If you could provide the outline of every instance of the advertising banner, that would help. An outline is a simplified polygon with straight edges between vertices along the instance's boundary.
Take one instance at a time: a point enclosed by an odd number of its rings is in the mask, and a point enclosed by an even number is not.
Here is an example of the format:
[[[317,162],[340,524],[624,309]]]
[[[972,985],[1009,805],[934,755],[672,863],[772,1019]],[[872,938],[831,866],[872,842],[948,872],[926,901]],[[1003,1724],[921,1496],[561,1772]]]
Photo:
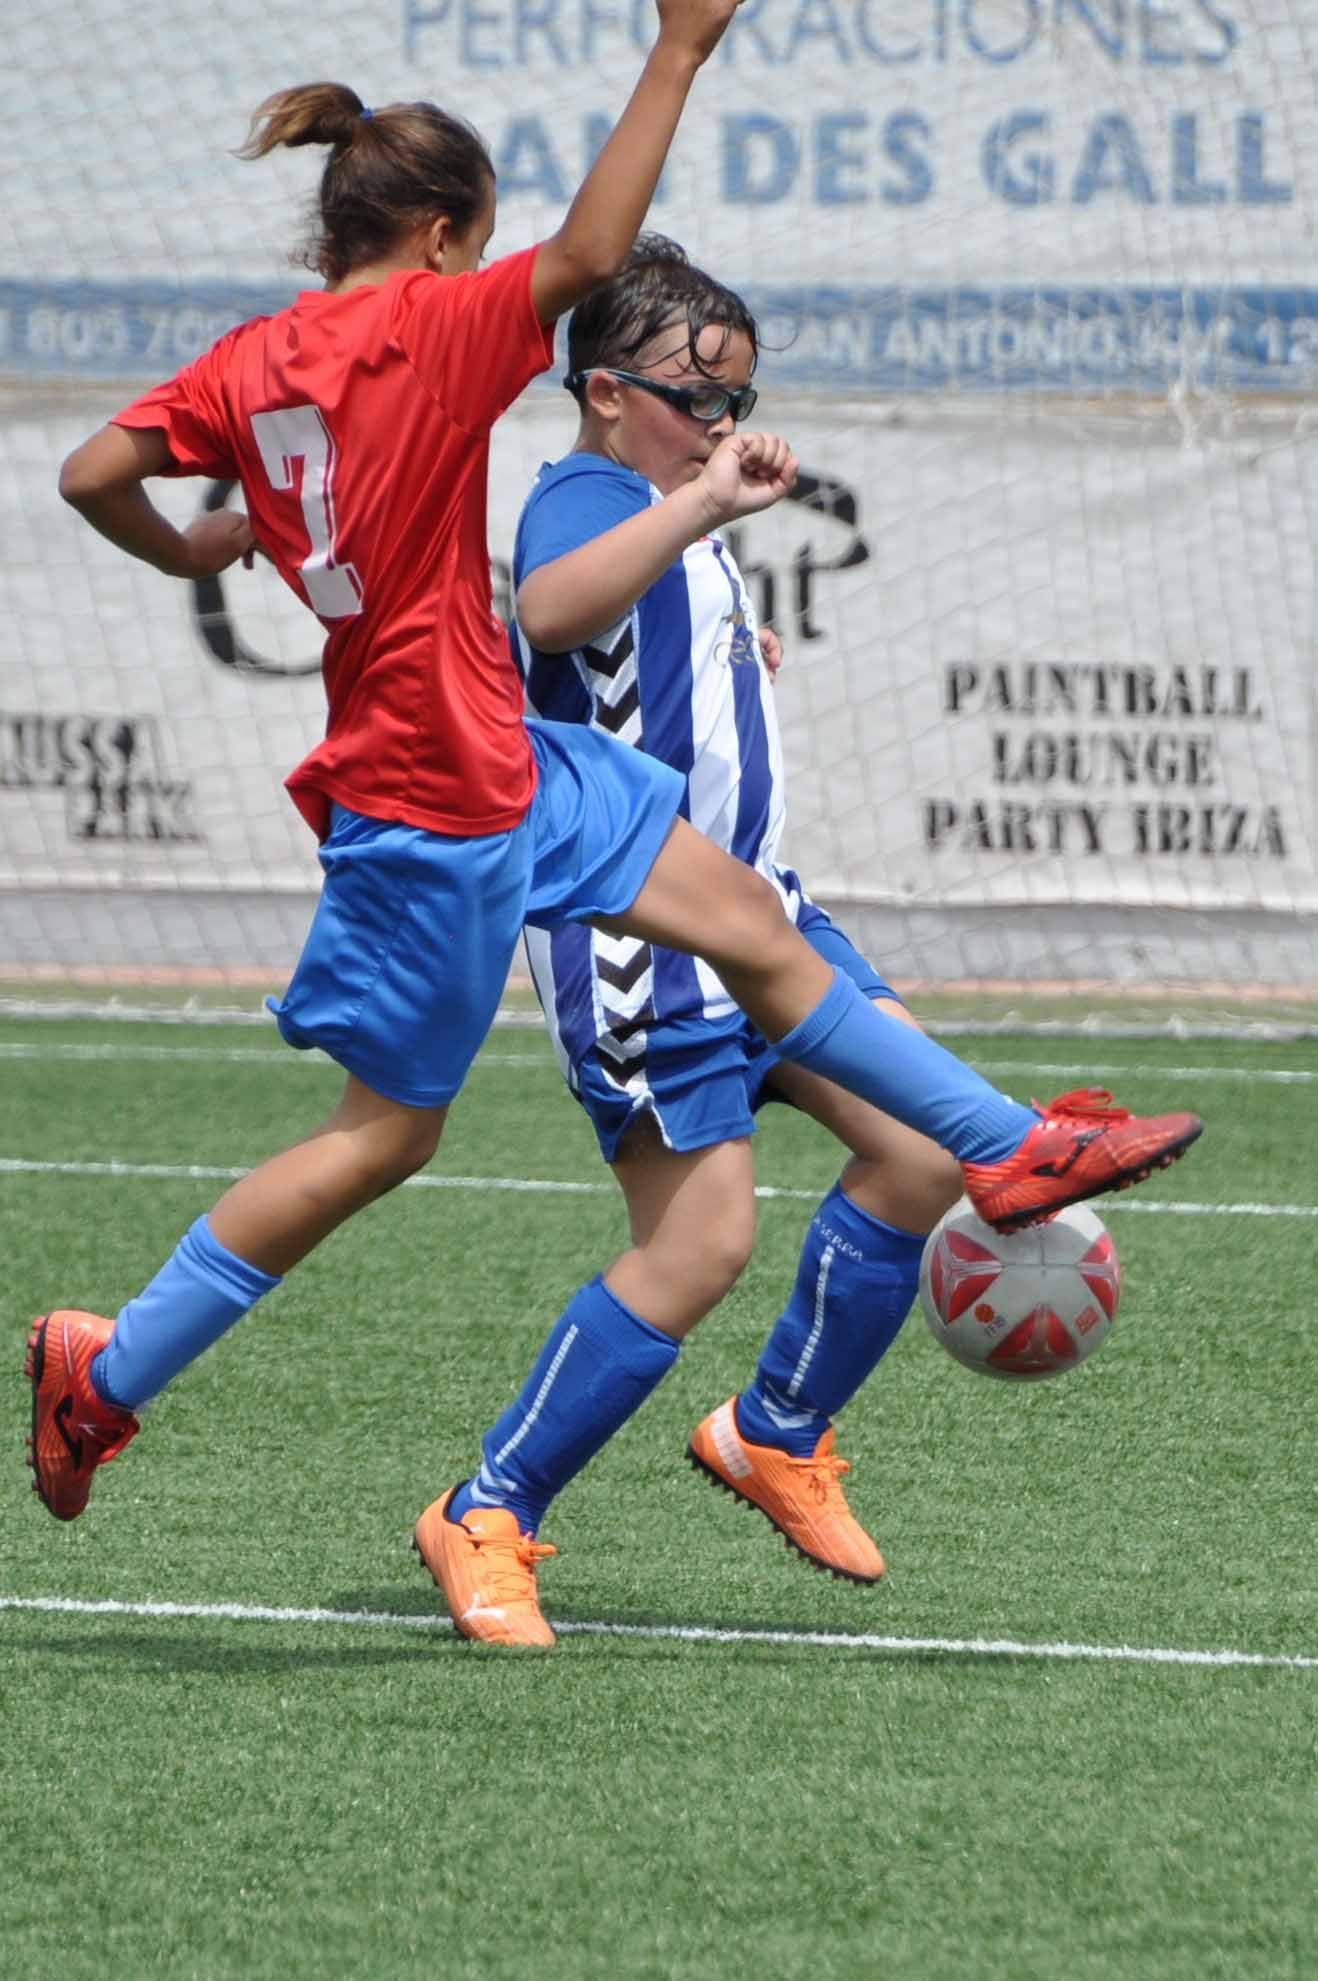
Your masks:
[[[787,851],[820,894],[929,905],[1115,902],[1149,907],[1317,909],[1313,424],[1308,404],[1317,384],[1318,12],[1248,0],[746,0],[695,92],[650,219],[748,297],[763,325],[760,416],[793,439],[805,472],[795,500],[733,533],[761,612],[781,630],[788,656],[778,691],[792,782]],[[243,316],[274,309],[319,278],[288,265],[324,156],[286,151],[253,165],[233,158],[251,111],[271,89],[330,75],[374,103],[428,95],[469,117],[488,140],[499,179],[498,254],[552,231],[617,113],[655,31],[647,0],[367,0],[322,17],[286,0],[226,8],[180,0],[149,22],[150,61],[117,0],[57,0],[11,24],[10,168],[0,234],[0,504],[6,535],[0,689],[0,884],[303,890],[317,879],[312,843],[279,786],[323,723],[316,625],[263,574],[231,574],[201,595],[129,563],[77,522],[54,492],[60,457],[147,380],[166,376]],[[496,432],[490,502],[497,596],[504,609],[515,515],[538,465],[572,444],[572,408],[551,377]],[[160,483],[162,506],[181,520],[220,491]]]
[[[1179,380],[1236,390],[1311,391],[1318,365],[1318,286],[1313,189],[1318,180],[1318,16],[1300,0],[1277,8],[1256,0],[745,0],[696,88],[650,218],[730,281],[755,291],[782,385],[873,389],[1157,389]],[[278,304],[297,284],[287,260],[323,154],[285,152],[252,166],[233,158],[251,111],[272,89],[327,76],[350,83],[368,103],[429,96],[470,119],[487,140],[499,179],[498,253],[551,232],[610,129],[656,30],[651,0],[365,0],[323,16],[289,0],[238,1],[218,16],[209,0],[177,0],[151,20],[149,82],[141,49],[118,0],[54,0],[9,25],[7,213],[0,222],[0,364],[17,373],[165,375],[241,317]]]
[[[791,780],[787,853],[816,892],[880,902],[1125,902],[1205,907],[1317,908],[1311,616],[1296,576],[1312,564],[1302,448],[1249,461],[1124,444],[885,425],[782,400],[772,415],[792,435],[804,468],[794,500],[728,531],[761,616],[778,627],[787,652],[777,691]],[[52,466],[81,430],[66,422],[0,426],[4,528],[33,564],[7,581],[12,648],[0,665],[0,885],[75,880],[222,888],[304,887],[316,879],[313,843],[280,786],[322,729],[318,625],[267,572],[232,571],[200,588],[168,580],[117,555],[58,502]],[[540,463],[567,451],[575,428],[567,395],[513,414],[497,429],[490,486],[496,606],[506,614],[516,513]],[[204,483],[159,485],[162,502],[179,522],[222,492]]]

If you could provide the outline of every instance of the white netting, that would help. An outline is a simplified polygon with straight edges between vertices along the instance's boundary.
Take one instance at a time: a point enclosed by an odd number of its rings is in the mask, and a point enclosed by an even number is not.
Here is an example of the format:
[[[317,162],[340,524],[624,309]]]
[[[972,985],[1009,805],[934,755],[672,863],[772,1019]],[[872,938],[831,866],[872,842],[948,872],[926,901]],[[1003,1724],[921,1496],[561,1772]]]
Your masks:
[[[765,330],[763,418],[794,439],[806,471],[803,498],[739,531],[739,550],[789,649],[779,691],[792,776],[789,855],[898,977],[1304,993],[1318,985],[1318,784],[1313,567],[1318,346],[1318,13],[1287,0],[748,0],[695,95],[652,219],[755,301]],[[351,81],[368,101],[431,95],[470,116],[490,142],[502,183],[496,253],[550,230],[638,68],[650,11],[583,0],[453,0],[342,6],[323,24],[286,0],[180,1],[153,18],[107,0],[57,1],[11,25],[7,204],[0,226],[0,507],[6,644],[0,655],[0,973],[282,972],[295,954],[317,875],[311,844],[279,784],[321,727],[316,626],[263,574],[232,574],[202,597],[120,557],[58,503],[59,459],[109,412],[239,319],[312,281],[287,265],[320,156],[235,161],[249,110],[272,88],[325,75]],[[534,389],[495,435],[491,545],[505,568],[517,510],[535,467],[571,442],[570,403],[550,386]],[[218,491],[158,483],[162,505],[180,520]]]

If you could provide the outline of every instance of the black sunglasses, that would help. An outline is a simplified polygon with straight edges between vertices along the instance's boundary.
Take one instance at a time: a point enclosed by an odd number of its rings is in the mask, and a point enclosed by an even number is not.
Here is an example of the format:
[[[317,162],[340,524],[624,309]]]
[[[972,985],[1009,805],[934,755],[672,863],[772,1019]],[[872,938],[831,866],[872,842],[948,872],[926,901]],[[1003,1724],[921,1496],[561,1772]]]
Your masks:
[[[671,385],[643,375],[609,367],[593,367],[567,375],[564,382],[567,389],[580,399],[586,382],[594,372],[601,371],[625,384],[634,386],[648,392],[702,423],[713,423],[730,411],[735,422],[740,422],[749,416],[758,400],[757,390],[748,385],[730,389],[711,383],[688,387]]]

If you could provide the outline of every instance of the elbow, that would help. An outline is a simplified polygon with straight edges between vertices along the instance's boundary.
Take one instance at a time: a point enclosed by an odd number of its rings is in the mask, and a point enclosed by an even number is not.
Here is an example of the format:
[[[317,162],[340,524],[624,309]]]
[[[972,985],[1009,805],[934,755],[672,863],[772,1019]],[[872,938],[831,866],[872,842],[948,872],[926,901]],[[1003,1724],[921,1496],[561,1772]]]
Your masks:
[[[574,644],[570,629],[564,625],[561,613],[555,613],[550,603],[540,598],[534,586],[524,587],[517,594],[514,607],[517,624],[524,640],[539,653],[553,655],[569,652]]]
[[[613,278],[621,269],[631,249],[633,239],[612,242],[593,229],[588,238],[560,240],[561,251],[571,266],[574,284],[584,295]]]
[[[602,243],[596,244],[593,252],[587,257],[588,263],[587,277],[593,287],[597,287],[612,279],[620,272],[627,260],[633,244],[630,239],[610,250]]]
[[[83,445],[69,455],[63,463],[60,472],[58,486],[61,498],[81,512],[101,491],[101,483],[86,458],[88,450]]]
[[[549,619],[524,616],[519,610],[518,617],[518,626],[527,643],[538,653],[550,656],[557,656],[570,652],[574,644],[573,638],[569,632]]]

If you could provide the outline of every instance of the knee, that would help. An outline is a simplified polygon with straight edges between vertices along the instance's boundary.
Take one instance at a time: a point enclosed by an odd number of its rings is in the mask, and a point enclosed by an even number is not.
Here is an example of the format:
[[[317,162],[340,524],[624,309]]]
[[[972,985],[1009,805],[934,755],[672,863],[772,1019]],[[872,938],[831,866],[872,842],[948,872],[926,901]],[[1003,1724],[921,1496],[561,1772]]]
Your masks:
[[[414,1174],[428,1163],[437,1151],[443,1123],[428,1112],[413,1120],[405,1120],[396,1131],[394,1147],[394,1159],[403,1178]]]
[[[964,1193],[965,1183],[960,1163],[950,1152],[929,1142],[928,1154],[916,1172],[916,1182],[926,1197],[928,1205],[928,1225],[930,1229]]]
[[[668,1284],[675,1287],[681,1284],[685,1309],[694,1313],[706,1314],[728,1294],[747,1266],[754,1245],[755,1217],[753,1204],[710,1218],[698,1235],[687,1234],[679,1253],[653,1263]]]
[[[931,1230],[964,1192],[964,1181],[959,1163],[951,1154],[923,1137],[904,1138],[899,1160],[854,1158],[843,1171],[843,1189],[871,1215],[902,1230],[923,1234]]]
[[[755,1235],[755,1208],[751,1205],[719,1220],[707,1235],[702,1256],[711,1294],[710,1305],[724,1298],[740,1278],[751,1258]]]
[[[779,942],[791,942],[795,931],[787,916],[781,899],[774,887],[757,870],[737,861],[735,875],[727,891],[727,899],[721,909],[743,943],[757,951],[770,948]]]
[[[404,1182],[428,1163],[438,1147],[443,1123],[429,1111],[400,1110],[355,1137],[355,1152],[366,1181],[377,1195]]]

